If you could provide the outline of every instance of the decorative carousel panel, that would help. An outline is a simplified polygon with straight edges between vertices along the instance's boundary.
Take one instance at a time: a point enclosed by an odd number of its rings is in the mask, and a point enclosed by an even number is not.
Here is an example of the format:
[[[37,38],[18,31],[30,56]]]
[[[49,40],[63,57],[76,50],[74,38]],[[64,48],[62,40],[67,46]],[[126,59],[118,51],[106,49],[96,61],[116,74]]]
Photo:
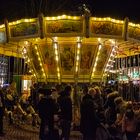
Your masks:
[[[62,19],[64,20],[50,20],[46,21],[46,32],[49,33],[82,33],[83,31],[83,22],[80,18],[80,20],[66,20]]]
[[[29,55],[31,59],[35,69],[37,70],[35,71],[39,74],[37,75],[42,75],[43,74],[42,70],[42,66],[40,64],[39,58],[37,54],[37,50],[35,49],[35,45],[34,45],[30,46],[30,48]]]
[[[22,23],[12,25],[11,23],[10,28],[11,37],[18,37],[25,36],[34,35],[38,35],[39,31],[39,26],[38,28],[37,20],[33,22],[20,22]]]
[[[91,20],[91,27],[90,31],[91,29],[91,33],[95,34],[99,34],[112,35],[116,35],[121,36],[122,34],[123,24],[116,23],[109,21],[95,21]]]
[[[74,71],[74,67],[75,55],[75,48],[76,44],[62,44],[64,45],[59,45],[60,47],[60,52],[61,66],[62,74],[65,75],[73,75]]]
[[[102,72],[106,63],[109,56],[110,55],[111,45],[103,45],[100,51],[100,52],[97,65],[96,68],[95,75],[101,75]]]
[[[129,33],[129,37],[137,39],[140,39],[140,27],[135,27],[137,26],[133,27],[135,26],[128,26]]]
[[[97,47],[97,46],[89,44],[83,44],[81,50],[81,54],[80,69],[80,75],[86,75],[90,73],[90,67],[91,69],[93,59],[96,54],[94,53],[97,51],[95,51]]]
[[[41,49],[43,59],[44,67],[48,74],[49,75],[56,75],[57,73],[57,67],[55,57],[54,51],[55,52],[53,47],[52,44],[45,44],[40,46],[40,51]]]

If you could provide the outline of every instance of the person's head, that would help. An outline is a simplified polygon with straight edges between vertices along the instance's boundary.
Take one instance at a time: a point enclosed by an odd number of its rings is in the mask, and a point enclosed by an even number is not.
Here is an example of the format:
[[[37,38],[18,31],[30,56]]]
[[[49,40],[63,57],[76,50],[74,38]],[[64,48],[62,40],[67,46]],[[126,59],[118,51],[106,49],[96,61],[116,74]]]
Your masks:
[[[89,89],[89,93],[93,98],[95,96],[96,92],[97,91],[93,88],[91,88]]]
[[[62,88],[62,85],[57,84],[55,87],[55,88],[59,95],[61,92],[62,90],[63,92]]]
[[[99,87],[97,86],[93,88],[96,90],[96,94],[97,94],[101,95],[101,91]]]
[[[88,92],[88,87],[86,85],[83,89],[83,94],[87,94]]]
[[[64,90],[67,96],[68,95],[69,96],[72,90],[72,87],[69,85],[67,85]]]
[[[52,94],[52,90],[50,89],[44,88],[40,88],[38,92],[44,96],[48,96]]]
[[[124,101],[122,97],[116,97],[114,101],[116,105],[119,105],[123,103]]]
[[[134,117],[134,111],[131,109],[127,109],[125,113],[125,118],[126,116],[128,120],[132,120]]]

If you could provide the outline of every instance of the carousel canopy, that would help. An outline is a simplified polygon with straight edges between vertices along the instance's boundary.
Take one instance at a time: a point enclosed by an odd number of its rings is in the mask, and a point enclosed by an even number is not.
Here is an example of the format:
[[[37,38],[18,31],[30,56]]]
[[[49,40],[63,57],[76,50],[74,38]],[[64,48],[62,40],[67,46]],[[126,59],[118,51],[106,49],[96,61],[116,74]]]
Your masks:
[[[30,71],[35,78],[39,81],[56,82],[98,82],[102,80],[104,75],[109,71],[113,70],[114,63],[116,58],[120,58],[132,55],[139,54],[140,48],[140,25],[129,22],[129,18],[125,18],[124,21],[113,19],[109,17],[105,18],[90,17],[88,11],[82,16],[70,16],[64,15],[56,17],[45,17],[40,14],[38,18],[30,19],[23,19],[11,22],[5,21],[4,25],[0,25],[0,53],[11,56],[22,57],[24,58],[30,68]]]

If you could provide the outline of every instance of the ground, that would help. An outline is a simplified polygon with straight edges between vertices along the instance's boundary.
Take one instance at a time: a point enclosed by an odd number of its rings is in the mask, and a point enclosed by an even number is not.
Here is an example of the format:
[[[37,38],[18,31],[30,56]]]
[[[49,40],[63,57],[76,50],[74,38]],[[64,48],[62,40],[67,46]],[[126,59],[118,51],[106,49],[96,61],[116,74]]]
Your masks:
[[[24,124],[20,125],[22,124],[18,125],[10,125],[10,127],[6,121],[4,121],[4,130],[6,134],[4,137],[0,137],[0,140],[39,140],[39,128],[33,127],[30,125]],[[75,131],[71,131],[71,135],[70,140],[82,140],[81,135],[79,132]]]

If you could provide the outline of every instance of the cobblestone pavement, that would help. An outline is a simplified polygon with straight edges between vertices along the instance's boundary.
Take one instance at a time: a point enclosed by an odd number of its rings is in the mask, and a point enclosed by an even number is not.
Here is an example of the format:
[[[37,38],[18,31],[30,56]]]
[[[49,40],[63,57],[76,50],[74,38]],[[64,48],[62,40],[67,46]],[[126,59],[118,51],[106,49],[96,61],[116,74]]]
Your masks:
[[[5,125],[4,130],[4,132],[7,134],[3,137],[0,137],[0,140],[38,140],[38,133],[29,131],[23,129],[18,126],[14,126],[10,125],[12,126]]]
[[[20,126],[14,125],[10,125],[10,126],[6,123],[8,122],[4,122],[4,132],[7,134],[3,137],[0,137],[0,140],[39,140],[39,135],[38,137],[39,131],[39,129],[31,126],[29,125],[18,125]],[[71,136],[70,140],[82,140],[81,135],[79,132],[73,131],[71,132]]]

